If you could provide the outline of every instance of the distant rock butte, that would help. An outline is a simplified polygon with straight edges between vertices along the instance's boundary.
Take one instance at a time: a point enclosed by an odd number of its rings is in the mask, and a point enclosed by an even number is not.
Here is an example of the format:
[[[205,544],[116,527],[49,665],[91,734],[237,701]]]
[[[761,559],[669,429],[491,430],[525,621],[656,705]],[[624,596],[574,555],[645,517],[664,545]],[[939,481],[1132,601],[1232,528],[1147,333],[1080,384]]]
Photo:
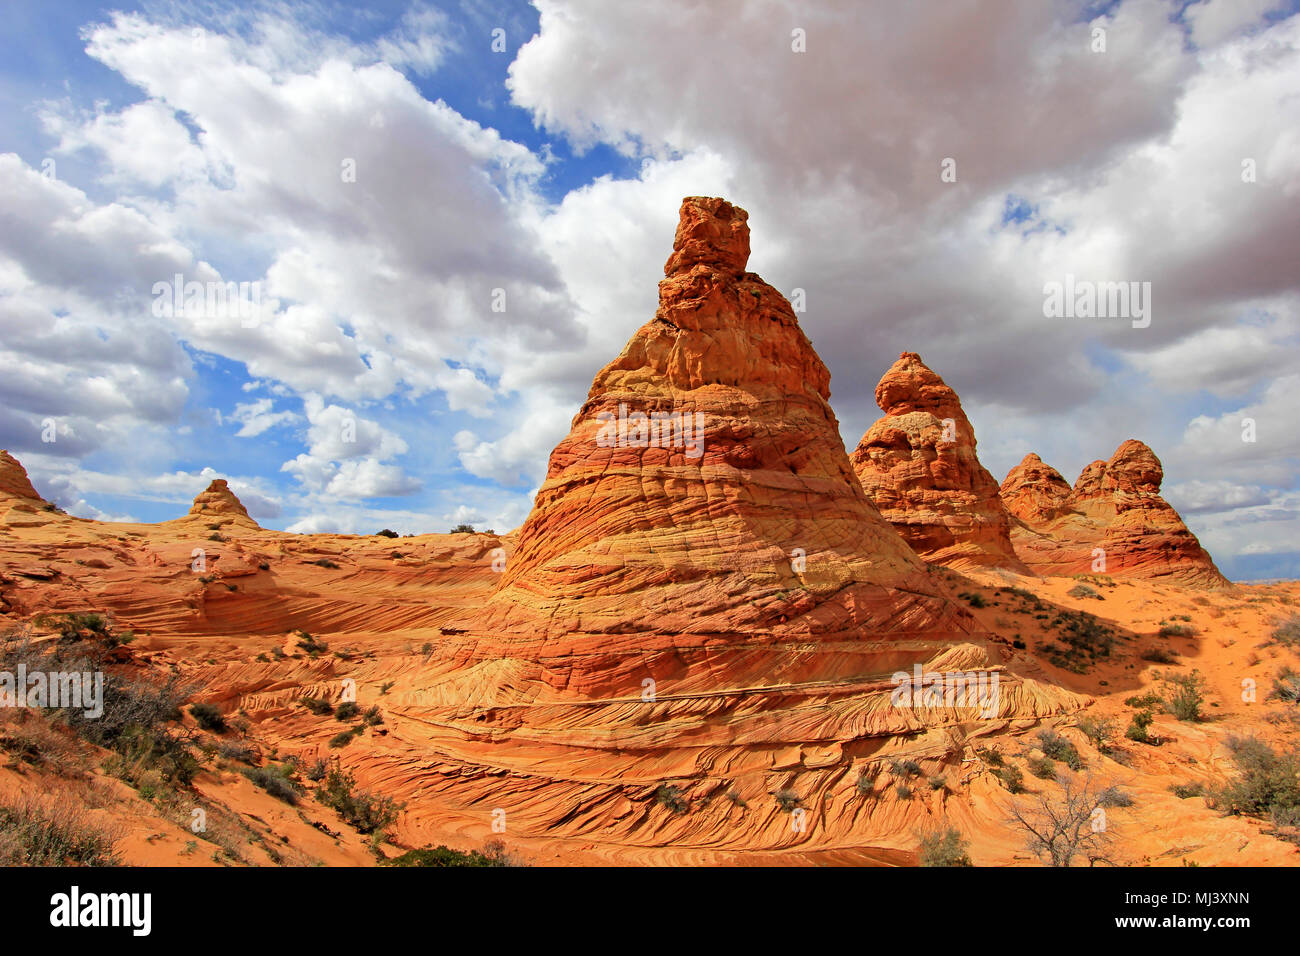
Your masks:
[[[239,499],[229,488],[227,479],[214,479],[205,490],[197,495],[186,517],[194,517],[232,519],[256,525]]]
[[[928,560],[959,570],[993,566],[1028,573],[1014,552],[1009,534],[1009,518],[998,492],[997,482],[978,460],[974,432],[955,392],[913,352],[904,352],[879,381],[875,399],[885,415],[869,428],[852,455],[852,464],[871,502],[914,551]]]
[[[1037,573],[1047,575],[1102,573],[1114,576],[1158,579],[1191,586],[1218,587],[1231,585],[1177,513],[1159,494],[1163,476],[1162,464],[1152,450],[1139,440],[1125,440],[1108,461],[1096,460],[1085,467],[1071,490],[1059,473],[1031,454],[1008,473],[1000,493],[1013,518],[1012,539],[1019,556]],[[1099,548],[1104,552],[1104,571],[1094,569],[1094,564],[1102,555],[1093,553]]]

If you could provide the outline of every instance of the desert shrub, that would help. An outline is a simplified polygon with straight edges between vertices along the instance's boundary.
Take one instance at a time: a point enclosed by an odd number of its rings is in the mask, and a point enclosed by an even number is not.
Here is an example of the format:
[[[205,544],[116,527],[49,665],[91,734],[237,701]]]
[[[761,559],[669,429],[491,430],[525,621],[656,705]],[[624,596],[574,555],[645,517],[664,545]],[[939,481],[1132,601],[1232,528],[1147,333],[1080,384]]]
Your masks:
[[[920,865],[924,867],[968,867],[972,866],[969,856],[969,843],[957,829],[949,827],[943,830],[938,830],[921,836],[919,851]]]
[[[1135,695],[1125,699],[1125,704],[1129,706],[1141,709],[1163,709],[1165,705],[1165,701],[1163,697],[1153,692],[1149,692],[1143,695]]]
[[[1040,758],[1031,758],[1026,761],[1026,764],[1031,773],[1035,776],[1042,779],[1054,779],[1056,775],[1056,763],[1050,758],[1045,756]]]
[[[217,753],[223,758],[248,763],[253,762],[256,758],[256,754],[253,748],[245,743],[222,741],[217,744]]]
[[[994,771],[995,775],[1010,793],[1017,794],[1024,792],[1023,773],[1019,768],[1013,765],[1004,765]]]
[[[386,528],[376,533],[377,536],[382,536],[388,538],[395,538],[399,537],[398,533]]]
[[[942,775],[935,775],[927,780],[927,782],[932,790],[938,790],[945,789],[947,786],[946,778]]]
[[[362,715],[363,723],[367,726],[375,726],[383,724],[384,720],[380,708],[376,705],[371,705]]]
[[[874,786],[877,773],[877,769],[870,767],[865,767],[861,769],[856,782],[856,788],[861,795],[869,795],[874,792]]]
[[[1300,703],[1300,675],[1288,666],[1283,666],[1273,681],[1273,689],[1270,696],[1289,703]]]
[[[1205,679],[1198,670],[1194,670],[1189,674],[1164,674],[1161,679],[1168,690],[1166,705],[1169,712],[1179,720],[1198,721],[1202,718],[1201,709],[1204,702]]]
[[[748,804],[740,794],[734,790],[729,790],[725,793],[725,797],[736,806],[742,809],[748,808]]]
[[[1076,585],[1067,592],[1068,596],[1080,599],[1093,599],[1104,600],[1103,596],[1093,588],[1086,584],[1081,583]]]
[[[1284,814],[1300,807],[1300,757],[1294,752],[1279,753],[1266,743],[1253,736],[1245,738],[1231,738],[1227,742],[1235,765],[1239,772],[1238,778],[1213,790],[1212,797],[1216,806],[1228,813],[1261,816],[1276,812]]]
[[[1293,615],[1282,621],[1271,633],[1269,643],[1276,643],[1291,648],[1300,647],[1300,615]]]
[[[1113,836],[1105,829],[1092,827],[1093,815],[1098,807],[1127,805],[1117,802],[1117,790],[1113,787],[1102,787],[1089,777],[1064,779],[1059,793],[1038,795],[1028,807],[1017,801],[1011,807],[1011,822],[1026,837],[1026,847],[1045,863],[1055,867],[1070,867],[1076,858],[1083,857],[1091,865],[1105,860]]]
[[[450,533],[454,534],[465,533],[473,534],[477,533],[472,525],[461,523],[463,524],[458,524],[451,529]]]
[[[301,630],[296,632],[299,635],[296,647],[309,654],[322,652],[328,650],[328,645],[326,642],[317,640],[311,635]]]
[[[133,725],[117,737],[113,743],[114,755],[105,762],[105,770],[135,787],[147,799],[157,795],[160,790],[181,786],[188,786],[201,769],[198,761],[184,743],[171,734],[159,729],[149,730]]]
[[[1048,626],[1058,631],[1060,643],[1048,646],[1047,660],[1055,666],[1077,673],[1084,673],[1099,660],[1109,658],[1117,636],[1115,631],[1095,616],[1083,611],[1060,610]]]
[[[902,801],[911,800],[914,791],[911,786],[905,782],[898,782],[894,788],[894,791],[897,798]]]
[[[1060,734],[1045,729],[1038,734],[1039,746],[1047,757],[1063,762],[1072,770],[1080,770],[1083,765],[1083,760],[1076,747]]]
[[[1205,793],[1205,788],[1203,784],[1199,782],[1189,782],[1187,783],[1178,783],[1170,785],[1169,789],[1176,796],[1181,799],[1187,799],[1192,797],[1201,796]]]
[[[339,565],[331,559],[325,558],[321,558],[310,562],[309,563],[328,569],[338,569]]]
[[[323,759],[317,759],[306,769],[305,774],[306,778],[312,782],[320,782],[325,778],[328,768],[328,762]]]
[[[966,600],[971,607],[980,608],[985,607],[987,603],[981,594],[973,592],[960,592],[958,595],[959,598]]]
[[[656,789],[654,796],[657,803],[665,807],[675,814],[685,813],[688,809],[688,803],[679,787],[664,783]]]
[[[338,812],[342,819],[362,834],[381,833],[395,822],[403,806],[388,797],[374,794],[363,790],[356,790],[354,777],[335,765],[327,773],[325,784],[318,792],[318,797],[323,804]]]
[[[277,765],[271,764],[264,767],[243,768],[240,772],[253,783],[271,795],[291,805],[296,805],[301,795],[300,790],[290,777],[294,769],[289,765]]]
[[[1117,728],[1115,720],[1109,717],[1100,717],[1086,716],[1079,719],[1077,726],[1099,752],[1105,754],[1110,752],[1117,732]]]
[[[342,748],[348,745],[357,736],[362,732],[363,728],[359,726],[348,730],[340,732],[330,739],[329,746],[336,749]]]
[[[780,809],[784,812],[788,813],[792,812],[802,804],[802,798],[791,788],[784,788],[775,793],[775,799]]]
[[[334,713],[335,720],[343,721],[353,719],[359,714],[360,710],[359,705],[351,701],[344,701],[338,705]]]
[[[1130,807],[1135,803],[1131,795],[1117,786],[1111,785],[1098,790],[1096,797],[1098,806],[1110,808],[1115,807]]]
[[[119,836],[111,830],[93,824],[87,819],[86,808],[67,798],[48,799],[29,794],[20,794],[15,797],[0,798],[0,866],[119,866],[122,860],[112,847]]]
[[[509,865],[504,859],[475,851],[461,851],[451,849],[444,845],[434,847],[411,850],[398,856],[382,862],[381,865],[399,867],[503,867]]]
[[[334,708],[332,704],[324,700],[309,696],[304,696],[297,701],[312,713],[318,716],[327,716],[334,713]]]
[[[1177,637],[1193,637],[1196,633],[1196,629],[1190,625],[1184,624],[1171,624],[1162,625],[1157,635],[1162,638]]]
[[[1159,742],[1149,734],[1149,728],[1154,719],[1154,714],[1149,710],[1141,710],[1134,714],[1129,726],[1125,733],[1126,738],[1141,743],[1154,745]]]
[[[1005,766],[1005,761],[1000,751],[990,747],[986,747],[977,749],[977,753],[990,767],[999,768]]]
[[[227,728],[226,722],[218,707],[210,703],[197,703],[190,706],[189,710],[191,715],[202,729],[216,733],[224,733]]]
[[[1151,648],[1142,652],[1140,656],[1142,660],[1154,663],[1169,665],[1177,664],[1178,660],[1177,655],[1173,652],[1165,648]]]
[[[891,761],[890,765],[891,773],[897,777],[910,777],[922,775],[922,767],[918,762],[912,759],[896,759]]]

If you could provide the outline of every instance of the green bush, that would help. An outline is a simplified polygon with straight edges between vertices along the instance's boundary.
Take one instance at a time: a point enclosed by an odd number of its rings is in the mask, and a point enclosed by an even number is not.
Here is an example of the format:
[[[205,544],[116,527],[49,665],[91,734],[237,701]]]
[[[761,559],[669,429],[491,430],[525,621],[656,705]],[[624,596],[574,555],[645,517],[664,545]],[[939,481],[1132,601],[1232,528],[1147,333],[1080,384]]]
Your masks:
[[[1085,584],[1081,583],[1076,585],[1067,592],[1068,596],[1080,599],[1093,599],[1104,600],[1103,596],[1093,588]]]
[[[661,784],[656,790],[654,795],[657,803],[665,807],[675,814],[682,814],[688,811],[688,803],[679,787],[667,784]]]
[[[1082,768],[1084,762],[1076,747],[1060,734],[1045,729],[1038,734],[1039,746],[1047,757],[1063,762],[1072,770],[1076,771]]]
[[[949,828],[923,835],[920,840],[919,855],[921,867],[971,867],[968,842],[957,829]]]
[[[257,786],[286,803],[296,805],[301,795],[299,788],[291,779],[293,768],[287,765],[270,765],[262,767],[241,768],[241,773]]]
[[[308,696],[300,698],[298,702],[312,713],[318,716],[327,716],[334,713],[334,708],[332,704],[327,701]]]
[[[1237,779],[1213,791],[1212,797],[1216,806],[1231,814],[1262,816],[1277,813],[1285,814],[1300,807],[1300,757],[1294,752],[1277,753],[1266,743],[1252,736],[1245,738],[1231,738],[1228,742],[1233,761],[1240,774]]]
[[[1032,774],[1037,777],[1043,779],[1054,779],[1056,776],[1056,763],[1050,758],[1045,756],[1040,758],[1030,758],[1027,762],[1027,766]]]
[[[202,729],[216,733],[224,733],[227,729],[227,724],[219,709],[211,703],[197,703],[190,706],[189,710],[191,715]]]
[[[1181,799],[1187,799],[1192,797],[1201,796],[1205,794],[1205,788],[1203,784],[1198,782],[1191,782],[1180,784],[1172,784],[1169,788],[1174,795]]]
[[[451,849],[443,844],[436,847],[412,850],[385,861],[380,865],[400,867],[504,867],[509,865],[501,856],[493,856],[475,851],[460,851]]]
[[[466,533],[473,534],[477,533],[472,525],[462,523],[453,527],[450,532],[452,534]]]
[[[1115,719],[1109,717],[1091,716],[1086,716],[1079,719],[1077,726],[1099,752],[1105,754],[1111,752],[1117,731]]]
[[[1154,719],[1154,714],[1148,710],[1142,710],[1135,713],[1125,734],[1128,739],[1141,743],[1154,745],[1159,742],[1149,734],[1149,728]]]
[[[1023,774],[1019,768],[1013,765],[1004,765],[993,772],[1011,794],[1018,794],[1024,792]]]
[[[1277,626],[1270,636],[1270,642],[1293,648],[1300,646],[1300,615],[1292,615]]]
[[[346,701],[339,704],[334,713],[335,720],[343,721],[355,718],[360,713],[360,707],[354,702]]]
[[[1273,681],[1273,689],[1271,696],[1288,703],[1300,703],[1300,675],[1288,666],[1283,666]]]
[[[1197,633],[1195,628],[1190,625],[1180,624],[1166,624],[1159,629],[1158,636],[1163,638],[1176,637],[1192,637]]]
[[[335,810],[343,820],[362,834],[381,833],[395,822],[403,806],[390,798],[355,789],[355,781],[352,775],[334,765],[327,773],[325,784],[317,793],[321,803]]]
[[[1204,702],[1205,679],[1198,670],[1194,670],[1189,674],[1182,675],[1172,674],[1163,675],[1162,679],[1169,692],[1166,703],[1167,709],[1179,720],[1198,721],[1202,718],[1201,707]]]
[[[792,812],[802,804],[802,799],[792,788],[785,788],[775,793],[775,798],[778,805],[782,811],[788,813]]]

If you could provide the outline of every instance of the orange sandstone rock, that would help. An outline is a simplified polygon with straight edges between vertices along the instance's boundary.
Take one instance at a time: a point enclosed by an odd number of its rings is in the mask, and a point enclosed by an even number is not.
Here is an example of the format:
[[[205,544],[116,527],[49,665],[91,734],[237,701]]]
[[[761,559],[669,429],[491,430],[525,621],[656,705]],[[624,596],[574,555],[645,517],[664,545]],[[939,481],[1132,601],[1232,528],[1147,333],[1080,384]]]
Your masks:
[[[1009,536],[1009,519],[993,478],[977,459],[975,434],[955,392],[913,352],[904,352],[878,383],[875,400],[886,414],[869,428],[852,456],[852,463],[868,497],[912,549],[927,560],[957,569],[993,566],[1028,572],[1015,554]]]
[[[256,525],[239,499],[229,488],[227,479],[214,479],[204,491],[197,495],[187,517],[197,517],[231,519]]]
[[[15,499],[24,499],[36,504],[43,504],[44,501],[34,488],[24,467],[6,450],[0,450],[0,497]]]
[[[1070,493],[1063,495],[1064,479],[1031,454],[1008,474],[1001,493],[1015,519],[1011,537],[1019,555],[1037,573],[1047,575],[1102,573],[1114,576],[1148,578],[1201,587],[1224,587],[1230,584],[1177,513],[1159,494],[1164,469],[1151,448],[1133,438],[1122,443],[1108,461],[1096,460],[1085,467]]]

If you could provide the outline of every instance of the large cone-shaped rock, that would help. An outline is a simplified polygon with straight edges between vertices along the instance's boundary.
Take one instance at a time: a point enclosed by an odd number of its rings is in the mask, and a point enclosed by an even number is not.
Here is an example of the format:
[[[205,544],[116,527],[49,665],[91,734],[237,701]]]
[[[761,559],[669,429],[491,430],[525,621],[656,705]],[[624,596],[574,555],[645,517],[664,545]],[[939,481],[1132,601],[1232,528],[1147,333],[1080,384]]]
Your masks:
[[[955,392],[913,352],[904,352],[885,374],[876,388],[876,400],[885,415],[870,427],[853,453],[852,464],[870,500],[914,551],[926,559],[959,570],[992,566],[1027,572],[1013,551],[1009,535],[1009,519],[998,493],[998,484],[978,460],[974,432]]]
[[[683,858],[729,845],[773,848],[804,840],[765,796],[793,783],[816,821],[805,839],[830,848],[860,843],[864,816],[845,795],[858,775],[855,764],[881,751],[934,745],[924,731],[977,720],[1008,721],[1062,713],[1081,705],[1074,695],[1003,672],[997,644],[875,512],[850,467],[828,399],[830,378],[781,293],[746,271],[748,215],[720,199],[687,198],[655,315],[600,374],[559,445],[495,593],[464,634],[443,634],[423,667],[397,680],[385,698],[392,725],[421,748],[431,792],[456,782],[441,812],[485,819],[488,808],[502,808],[514,829],[625,847],[673,847]],[[897,670],[914,677],[914,665],[928,675],[957,673],[990,693],[895,701]],[[703,815],[697,808],[732,806],[724,792],[769,806],[728,819]],[[686,815],[656,805],[678,786],[696,803]]]
[[[211,519],[232,519],[237,523],[256,526],[256,522],[251,518],[239,498],[230,490],[226,479],[214,479],[205,490],[197,495],[187,516]]]
[[[972,623],[946,601],[921,564],[869,505],[845,455],[829,399],[829,373],[800,329],[791,307],[778,291],[744,269],[749,251],[747,213],[720,199],[694,197],[685,200],[656,315],[597,376],[568,436],[558,445],[501,585],[482,622],[485,629],[543,642],[577,634],[731,635],[745,633],[848,639],[932,639],[967,632]]]
[[[1014,518],[1013,542],[1019,555],[1037,574],[1050,575],[1093,573],[1156,579],[1194,586],[1228,586],[1228,582],[1177,513],[1159,494],[1164,469],[1151,448],[1132,438],[1122,443],[1108,461],[1095,461],[1086,466],[1071,491],[1058,473],[1031,455],[1009,473],[1002,486],[1002,496]]]

